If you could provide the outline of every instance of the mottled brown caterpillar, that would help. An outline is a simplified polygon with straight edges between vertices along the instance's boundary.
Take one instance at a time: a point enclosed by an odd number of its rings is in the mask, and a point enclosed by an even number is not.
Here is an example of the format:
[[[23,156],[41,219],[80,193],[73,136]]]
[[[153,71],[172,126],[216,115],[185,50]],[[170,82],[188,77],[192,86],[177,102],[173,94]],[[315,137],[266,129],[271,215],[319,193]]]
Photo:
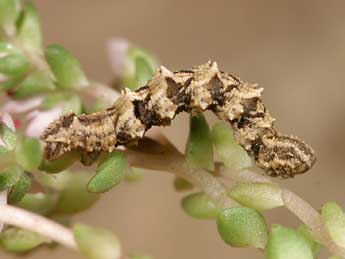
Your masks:
[[[209,62],[203,65],[195,67],[190,70],[183,70],[176,72],[172,72],[162,66],[147,84],[135,91],[125,90],[120,98],[109,108],[103,111],[87,115],[68,114],[51,123],[42,135],[42,139],[46,142],[44,156],[49,160],[57,159],[65,153],[74,150],[79,150],[81,154],[81,162],[86,165],[92,164],[101,152],[112,152],[116,146],[134,143],[144,136],[145,132],[153,126],[162,126],[169,125],[172,119],[180,112],[202,112],[206,110],[211,110],[221,119],[230,122],[236,140],[256,162],[257,166],[263,169],[271,176],[291,177],[309,170],[316,160],[312,148],[296,137],[282,135],[274,129],[273,124],[274,120],[267,111],[260,97],[263,89],[257,88],[255,84],[246,83],[235,77],[219,70],[215,62]]]

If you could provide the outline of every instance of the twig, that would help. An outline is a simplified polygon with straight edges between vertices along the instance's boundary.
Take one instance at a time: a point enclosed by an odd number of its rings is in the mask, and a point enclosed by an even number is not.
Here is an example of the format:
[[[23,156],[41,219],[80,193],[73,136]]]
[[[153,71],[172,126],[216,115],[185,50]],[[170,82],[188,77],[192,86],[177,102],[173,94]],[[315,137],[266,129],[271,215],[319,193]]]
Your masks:
[[[41,216],[13,206],[9,205],[0,205],[0,222],[7,224],[12,225],[32,231],[42,235],[51,239],[69,248],[74,250],[78,250],[78,248],[74,238],[73,232],[67,228],[53,221]]]
[[[345,258],[345,249],[339,246],[333,241],[328,232],[322,220],[320,213],[316,210],[309,204],[296,194],[291,191],[281,187],[282,191],[282,199],[286,208],[303,222],[312,232],[316,239],[320,241],[332,254]],[[272,183],[279,187],[279,185],[275,183],[268,177],[264,175],[259,174],[249,170],[236,171],[227,169],[223,166],[218,166],[217,169],[219,174],[225,177],[229,177],[237,181],[248,182],[267,182]]]

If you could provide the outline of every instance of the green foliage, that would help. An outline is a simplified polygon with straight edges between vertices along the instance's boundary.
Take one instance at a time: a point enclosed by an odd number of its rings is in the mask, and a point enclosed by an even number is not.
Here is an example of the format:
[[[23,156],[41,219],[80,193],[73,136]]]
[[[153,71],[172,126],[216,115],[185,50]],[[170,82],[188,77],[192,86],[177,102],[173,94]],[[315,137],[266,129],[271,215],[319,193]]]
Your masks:
[[[1,77],[0,82],[0,90],[6,90],[11,88],[15,86],[22,78],[28,71],[30,69],[30,65],[26,57],[19,51],[12,51],[7,54],[3,54],[2,57],[0,54],[0,73]]]
[[[78,158],[76,153],[69,153],[65,155],[58,159],[50,161],[48,160],[43,159],[39,169],[47,173],[53,174],[61,172],[70,167]]]
[[[230,197],[245,206],[253,208],[260,211],[265,210],[271,209],[283,206],[283,202],[281,196],[281,192],[280,188],[273,184],[267,183],[240,183],[235,186],[228,192]]]
[[[139,168],[128,167],[128,169],[125,175],[125,180],[128,182],[136,182],[142,179],[142,178],[144,174],[144,170]]]
[[[18,14],[18,7],[19,1],[17,0],[0,0],[0,27],[2,27],[7,33],[12,34],[14,33],[15,27],[14,29],[14,24]]]
[[[81,224],[77,224],[73,227],[75,239],[81,251],[86,258],[91,259],[117,259],[121,257],[121,247],[118,238],[109,231],[102,229],[98,229],[94,228]]]
[[[45,51],[45,56],[48,63],[55,76],[57,81],[59,85],[65,89],[79,89],[88,85],[88,81],[78,61],[71,54],[68,50],[63,47],[59,45],[50,45]]]
[[[199,219],[215,219],[219,213],[220,213],[221,209],[215,205],[215,204],[206,194],[202,193],[196,193],[186,196],[182,201],[182,207],[186,213],[192,217]]]
[[[87,186],[87,187],[90,192],[97,193],[109,191],[112,188],[120,183],[125,175],[129,168],[128,162],[124,154],[119,152],[115,152],[102,161],[98,166],[96,170],[96,174],[90,181]]]
[[[293,258],[300,259],[312,259],[314,258],[312,249],[309,242],[304,235],[299,232],[292,229],[288,228],[278,225],[274,225],[271,230],[265,250],[266,256],[267,259],[289,259]]]
[[[179,177],[175,177],[174,182],[174,187],[176,191],[185,191],[193,189],[194,187],[191,183],[184,179]]]
[[[16,203],[20,201],[30,189],[32,183],[30,175],[26,174],[28,173],[23,173],[20,177],[19,179],[14,186],[13,186],[8,195],[8,202],[14,204],[12,203]]]
[[[228,168],[236,170],[247,168],[252,166],[252,162],[250,158],[243,148],[236,144],[232,134],[228,127],[225,123],[217,123],[212,130],[212,136],[214,145],[217,152],[219,156],[222,161]]]
[[[34,71],[21,82],[16,90],[14,94],[14,98],[16,98],[20,99],[30,97],[35,95],[44,93],[49,92],[55,90],[55,85],[51,80],[47,72],[45,71]]]
[[[58,201],[59,195],[56,193],[50,192],[52,193],[28,193],[15,205],[17,206],[24,209],[43,215],[48,215],[55,207]]]
[[[59,215],[70,215],[78,213],[83,211],[89,208],[97,201],[99,197],[97,194],[89,193],[86,187],[90,179],[91,175],[90,173],[82,172],[76,173],[78,172],[69,173],[71,172],[65,172],[54,176],[52,179],[54,179],[52,185],[57,188],[58,188],[60,193],[58,201],[52,213]]]
[[[345,247],[345,215],[341,207],[334,202],[327,202],[322,208],[321,215],[327,229],[330,235],[335,242],[337,244],[340,246]]]
[[[16,160],[17,162],[24,170],[29,171],[33,171],[37,169],[40,165],[42,161],[42,149],[40,144],[38,140],[33,138],[24,137],[20,139],[20,140],[17,144],[15,152]]]
[[[44,109],[50,109],[54,108],[59,105],[63,107],[63,113],[68,113],[73,112],[76,114],[80,114],[82,111],[82,106],[81,97],[76,94],[72,92],[62,91],[63,92],[56,91],[58,92],[53,92],[46,95],[43,102],[42,101],[41,108]]]
[[[224,209],[218,216],[217,221],[217,225],[218,231],[222,239],[227,243],[232,246],[237,247],[245,247],[264,248],[267,240],[266,224],[263,216],[253,209],[244,207],[235,207],[233,208]]]
[[[157,67],[157,60],[153,56],[153,55],[149,53],[145,50],[140,48],[132,47],[128,51],[125,65],[125,69],[123,77],[123,82],[124,86],[128,87],[129,89],[134,90],[146,84],[146,83],[153,75]]]
[[[29,4],[27,5],[26,5],[20,18],[18,22],[17,21],[18,27],[17,38],[20,43],[28,49],[35,51],[40,51],[42,47],[42,37],[41,33],[40,22],[37,10],[36,9],[33,5]]]
[[[0,122],[0,137],[4,144],[4,146],[0,145],[5,148],[5,151],[9,151],[14,150],[16,144],[17,138],[15,132],[13,131],[4,124],[5,123]]]
[[[24,172],[20,167],[14,165],[1,170],[0,173],[0,191],[4,191],[7,190],[12,187],[17,183],[22,176]]]
[[[10,252],[19,253],[24,253],[29,251],[43,244],[49,243],[52,242],[48,239],[36,233],[23,229],[12,227],[3,231],[0,235],[0,246],[4,249]]]
[[[188,142],[186,148],[186,159],[189,164],[194,168],[212,170],[214,169],[213,154],[213,149],[210,130],[207,122],[205,118],[202,114],[197,114],[199,115],[191,116],[190,121],[190,130]]]
[[[302,224],[298,227],[297,232],[303,236],[305,238],[309,245],[312,251],[315,258],[318,256],[322,247],[320,243],[316,240],[311,232],[306,226]]]

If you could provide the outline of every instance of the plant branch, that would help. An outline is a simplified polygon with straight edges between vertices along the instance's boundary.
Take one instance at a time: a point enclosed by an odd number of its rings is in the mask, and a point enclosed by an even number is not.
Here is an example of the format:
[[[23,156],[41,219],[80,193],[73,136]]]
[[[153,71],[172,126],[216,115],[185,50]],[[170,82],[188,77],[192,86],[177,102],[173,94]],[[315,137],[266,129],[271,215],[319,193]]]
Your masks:
[[[219,207],[224,208],[232,207],[238,204],[227,195],[227,187],[222,183],[213,175],[205,170],[197,169],[192,168],[186,161],[184,155],[179,151],[176,148],[166,137],[157,130],[152,130],[148,135],[155,140],[161,145],[160,151],[156,146],[156,153],[147,152],[149,146],[148,144],[140,146],[140,142],[137,150],[127,150],[127,154],[131,165],[153,170],[170,172],[190,182],[199,188],[211,198]]]
[[[218,165],[216,168],[219,174],[226,178],[230,178],[236,181],[245,182],[267,182],[272,183],[281,188],[282,192],[282,199],[284,204],[287,209],[301,220],[312,232],[316,239],[320,241],[332,254],[345,258],[345,249],[337,245],[332,239],[322,220],[320,213],[315,209],[308,203],[296,194],[291,191],[284,188],[275,183],[267,176],[248,170],[236,171],[227,169],[223,166]]]
[[[44,217],[25,210],[20,208],[15,207],[10,205],[0,205],[0,222],[7,224],[12,225],[32,231],[42,235],[51,239],[69,248],[74,250],[78,250],[78,248],[74,238],[73,232],[67,228],[48,219]]]

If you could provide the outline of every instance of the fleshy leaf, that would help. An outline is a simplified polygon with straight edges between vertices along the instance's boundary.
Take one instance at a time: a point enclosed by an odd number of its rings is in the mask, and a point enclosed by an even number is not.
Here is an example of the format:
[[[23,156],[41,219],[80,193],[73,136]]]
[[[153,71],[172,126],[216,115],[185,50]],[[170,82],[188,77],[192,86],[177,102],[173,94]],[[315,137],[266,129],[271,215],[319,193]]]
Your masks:
[[[47,109],[48,110],[54,108],[58,105],[59,105],[63,106],[63,112],[66,113],[74,112],[76,114],[80,114],[82,110],[82,103],[80,97],[76,94],[69,92],[65,91],[67,92],[53,92],[46,95],[41,105],[42,110],[43,109]]]
[[[77,160],[76,153],[70,152],[71,153],[67,153],[58,159],[49,161],[44,159],[41,164],[39,168],[41,170],[47,173],[53,174],[58,173],[68,168],[69,167]]]
[[[127,57],[123,79],[123,85],[127,87],[132,90],[134,90],[146,84],[148,80],[152,77],[155,71],[158,66],[156,59],[150,54],[146,51],[142,49],[138,48],[130,48],[127,53]]]
[[[17,98],[25,98],[39,94],[51,91],[55,89],[55,85],[54,84],[49,77],[49,75],[44,71],[35,71],[27,77],[25,78],[23,82],[19,84],[18,88],[15,92],[14,97]]]
[[[1,170],[0,175],[0,191],[3,191],[8,189],[14,186],[19,180],[24,172],[23,171],[20,167],[16,166],[12,166],[5,169]]]
[[[27,252],[39,246],[40,245],[51,242],[50,240],[36,233],[23,229],[15,228],[14,226],[3,231],[0,235],[0,244],[2,248],[10,252],[17,253],[22,253]]]
[[[25,56],[19,52],[15,52],[15,53],[7,55],[4,56],[0,58],[0,75],[6,79],[4,80],[5,79],[0,80],[1,84],[0,85],[0,89],[4,89],[6,90],[10,88],[16,84],[26,72],[28,72],[30,65]]]
[[[55,193],[28,193],[15,205],[17,206],[24,209],[43,215],[46,215],[50,213],[54,208],[57,203],[58,199],[58,195]]]
[[[27,171],[32,171],[38,168],[40,165],[42,161],[42,149],[40,144],[38,140],[33,138],[23,137],[19,142],[16,147],[15,153],[16,155],[16,160],[19,165],[24,169]]]
[[[90,192],[99,193],[108,191],[115,186],[121,182],[126,173],[129,169],[128,162],[124,154],[119,152],[115,152],[103,160],[98,166],[96,170],[96,174],[89,182],[87,187]]]
[[[281,196],[281,191],[278,187],[273,184],[267,183],[241,183],[234,186],[228,193],[231,198],[234,199],[242,205],[244,206],[253,208],[257,210],[266,210],[283,206],[283,202]]]
[[[29,4],[27,4],[24,9],[22,15],[19,20],[18,25],[18,30],[17,37],[20,43],[27,48],[31,50],[35,50],[37,51],[41,50],[42,46],[42,38],[40,25],[40,21],[38,13],[36,9],[33,5]]]
[[[90,179],[91,175],[90,173],[82,172],[76,173],[78,172],[69,173],[71,172],[63,172],[65,173],[60,173],[51,178],[52,184],[60,190],[60,194],[58,202],[55,209],[52,213],[59,215],[69,215],[77,213],[85,210],[91,207],[99,199],[99,195],[92,193],[88,192],[86,186]]]
[[[194,168],[210,170],[214,170],[213,153],[213,149],[211,135],[209,127],[207,122],[205,118],[202,114],[197,114],[199,115],[191,116],[190,121],[190,130],[188,142],[186,148],[186,159],[189,164]]]
[[[15,28],[15,21],[17,17],[18,13],[18,0],[1,0],[0,3],[0,27],[3,27],[6,32],[10,34],[14,34]]]
[[[267,234],[265,221],[262,215],[253,209],[244,207],[235,207],[231,208],[225,209],[218,215],[217,221],[217,225],[218,231],[222,239],[227,243],[232,246],[237,247],[245,247],[264,248],[267,240]]]
[[[206,194],[202,193],[195,193],[187,196],[182,200],[182,206],[185,212],[190,216],[199,219],[213,219],[217,218],[217,216],[222,210],[222,209],[216,206],[216,205]]]
[[[80,250],[84,256],[89,259],[117,259],[121,257],[121,247],[118,238],[109,231],[104,229],[93,228],[82,224],[76,224],[73,229],[74,233],[74,236]]]
[[[50,45],[45,51],[45,55],[48,63],[52,70],[57,80],[58,84],[62,87],[66,89],[79,89],[88,85],[88,81],[84,73],[81,68],[80,64],[77,59],[73,57],[69,51],[63,47],[58,45]]]
[[[316,240],[313,236],[312,232],[308,229],[306,225],[303,224],[298,227],[297,232],[301,234],[306,239],[308,243],[311,248],[312,251],[315,258],[317,258],[319,254],[322,247],[322,245],[318,242]]]
[[[224,123],[218,123],[213,127],[212,132],[212,136],[214,145],[217,152],[222,161],[228,168],[236,170],[244,169],[252,166],[252,161],[251,159],[242,147],[237,144],[234,139],[228,126]]]
[[[345,247],[345,215],[341,207],[334,202],[328,202],[322,207],[321,214],[322,218],[329,233],[332,238],[336,244],[340,246]]]
[[[138,168],[129,167],[125,175],[125,180],[129,182],[134,182],[138,181],[142,179],[144,173],[144,169]]]
[[[296,231],[295,230],[278,225],[274,225],[271,230],[265,251],[267,259],[289,259],[294,258],[299,259],[312,259],[314,258],[312,250],[308,242],[303,235]]]
[[[0,122],[0,137],[4,144],[7,151],[13,150],[15,147],[17,138],[15,132],[13,131],[2,122]]]
[[[185,191],[193,189],[194,187],[191,183],[184,179],[179,177],[176,177],[174,180],[174,184],[175,190],[180,191]]]
[[[27,173],[23,173],[15,185],[14,185],[9,193],[8,198],[8,202],[11,204],[19,202],[31,188],[31,178]]]

